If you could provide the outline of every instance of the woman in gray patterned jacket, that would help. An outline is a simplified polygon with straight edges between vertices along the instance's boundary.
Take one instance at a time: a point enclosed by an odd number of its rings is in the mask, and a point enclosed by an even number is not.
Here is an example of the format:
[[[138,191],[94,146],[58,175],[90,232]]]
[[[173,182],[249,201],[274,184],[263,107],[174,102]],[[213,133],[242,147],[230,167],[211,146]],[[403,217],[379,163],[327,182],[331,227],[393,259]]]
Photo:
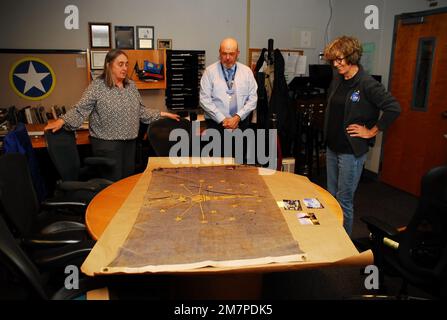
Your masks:
[[[144,123],[150,123],[162,117],[166,117],[179,120],[179,115],[147,108],[142,104],[141,97],[134,83],[127,77],[128,63],[128,57],[124,51],[117,49],[113,49],[106,55],[103,74],[91,83],[78,103],[64,115],[57,120],[49,123],[44,129],[55,132],[63,127],[68,130],[74,130],[80,127],[85,119],[89,118],[89,132],[93,155],[110,158],[116,160],[116,167],[105,178],[115,181],[128,176],[134,173],[136,140],[138,133],[140,121]]]

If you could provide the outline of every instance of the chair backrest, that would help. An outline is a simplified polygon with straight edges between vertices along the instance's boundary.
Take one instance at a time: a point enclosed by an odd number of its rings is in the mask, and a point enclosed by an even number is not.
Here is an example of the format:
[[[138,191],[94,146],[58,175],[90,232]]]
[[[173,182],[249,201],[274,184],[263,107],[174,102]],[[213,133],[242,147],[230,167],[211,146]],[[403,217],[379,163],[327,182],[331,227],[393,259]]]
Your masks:
[[[149,141],[157,156],[161,157],[165,157],[169,156],[169,152],[172,146],[178,143],[178,141],[169,141],[169,136],[172,130],[177,129],[184,129],[188,136],[189,152],[188,157],[191,152],[191,147],[190,143],[191,139],[191,122],[188,120],[183,118],[178,121],[168,118],[162,118],[150,124],[148,130],[148,137]]]
[[[447,268],[447,166],[441,166],[432,169],[423,176],[421,183],[421,195],[419,200],[417,209],[410,222],[400,242],[399,251],[399,259],[403,267],[413,274],[416,277],[421,277],[428,283],[438,286],[446,285],[447,275],[446,276]]]
[[[63,181],[75,181],[79,180],[80,168],[80,160],[77,148],[76,141],[75,132],[62,129],[54,133],[50,131],[45,131],[45,136],[47,143],[48,152],[52,161]]]
[[[33,184],[37,194],[39,201],[43,201],[47,195],[47,192],[45,184],[41,174],[37,158],[34,152],[26,127],[23,123],[18,123],[15,128],[6,135],[4,139],[4,144],[3,148],[5,153],[18,153],[22,154],[26,156],[31,173],[32,179]]]
[[[25,156],[17,153],[4,154],[0,158],[0,202],[6,215],[7,220],[12,224],[13,230],[22,236],[28,235],[31,230],[33,222],[39,211],[39,203],[36,194],[34,190],[30,173]]]
[[[0,213],[0,261],[3,266],[6,267],[8,272],[21,276],[29,285],[37,295],[39,297],[43,299],[49,299],[45,291],[41,275],[34,264],[20,247],[12,235],[4,219]]]

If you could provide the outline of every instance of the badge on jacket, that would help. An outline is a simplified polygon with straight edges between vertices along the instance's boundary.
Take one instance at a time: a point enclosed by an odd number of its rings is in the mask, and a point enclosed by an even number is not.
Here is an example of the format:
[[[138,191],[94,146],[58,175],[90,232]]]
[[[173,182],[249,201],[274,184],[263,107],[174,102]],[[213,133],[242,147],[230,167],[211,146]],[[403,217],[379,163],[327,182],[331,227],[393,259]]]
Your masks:
[[[355,90],[351,95],[350,100],[353,102],[358,102],[360,99],[360,94],[359,90]]]

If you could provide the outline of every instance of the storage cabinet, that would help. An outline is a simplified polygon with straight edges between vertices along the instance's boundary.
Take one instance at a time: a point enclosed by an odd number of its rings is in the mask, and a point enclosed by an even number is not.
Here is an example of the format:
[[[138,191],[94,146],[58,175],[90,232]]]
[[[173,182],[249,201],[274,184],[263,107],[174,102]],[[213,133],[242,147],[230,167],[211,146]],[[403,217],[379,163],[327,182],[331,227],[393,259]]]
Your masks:
[[[294,102],[297,109],[296,117],[297,115],[296,123],[297,127],[296,134],[294,141],[295,173],[312,177],[314,167],[316,167],[318,176],[320,173],[321,158],[324,160],[325,147],[323,138],[324,120],[326,109],[326,95],[315,95],[298,99]]]
[[[167,82],[165,100],[167,108],[173,110],[179,111],[184,110],[193,110],[199,108],[199,100],[200,80],[205,68],[205,51],[193,50],[166,50]]]

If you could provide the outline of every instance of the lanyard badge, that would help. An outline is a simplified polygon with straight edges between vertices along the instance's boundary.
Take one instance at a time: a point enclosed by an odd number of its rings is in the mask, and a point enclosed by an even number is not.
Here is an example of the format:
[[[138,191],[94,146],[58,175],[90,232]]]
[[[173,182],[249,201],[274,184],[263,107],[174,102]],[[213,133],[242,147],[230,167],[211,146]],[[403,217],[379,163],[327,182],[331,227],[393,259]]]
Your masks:
[[[227,89],[226,93],[230,96],[234,94],[234,90],[233,88],[235,76],[237,69],[237,65],[235,65],[235,68],[230,80],[227,76],[227,72],[224,69],[223,65],[221,63],[222,72],[224,76],[227,85]]]

